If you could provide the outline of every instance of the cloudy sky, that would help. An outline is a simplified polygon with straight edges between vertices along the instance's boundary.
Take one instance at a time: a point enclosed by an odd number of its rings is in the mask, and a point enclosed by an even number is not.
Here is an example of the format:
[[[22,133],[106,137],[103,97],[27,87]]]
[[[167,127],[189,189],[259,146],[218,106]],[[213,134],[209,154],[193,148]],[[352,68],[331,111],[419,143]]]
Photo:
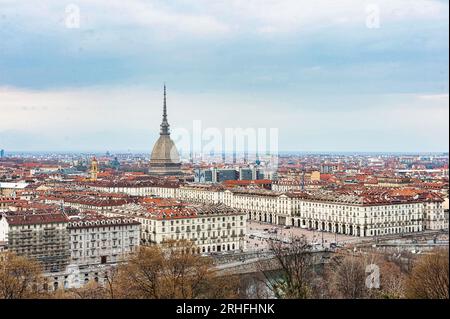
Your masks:
[[[96,151],[115,150],[150,151],[159,131],[163,83],[167,82],[169,118],[172,128],[192,129],[194,120],[200,120],[204,128],[279,128],[279,149],[304,151],[448,151],[449,129],[448,37],[449,33],[448,1],[434,0],[304,0],[136,0],[36,1],[0,0],[0,147],[9,150],[75,150]]]

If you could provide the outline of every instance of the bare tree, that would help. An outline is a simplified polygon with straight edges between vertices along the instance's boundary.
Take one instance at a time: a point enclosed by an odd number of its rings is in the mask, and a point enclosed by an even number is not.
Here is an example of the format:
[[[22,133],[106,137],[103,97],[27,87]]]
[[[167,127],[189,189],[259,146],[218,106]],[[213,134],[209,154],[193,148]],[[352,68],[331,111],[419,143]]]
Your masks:
[[[395,262],[391,260],[389,254],[384,254],[365,252],[353,252],[349,254],[344,252],[334,257],[332,262],[325,273],[325,280],[328,284],[327,289],[328,298],[353,298],[390,299],[397,299],[405,297],[405,283],[407,275],[402,269],[401,264]],[[370,273],[367,269],[374,269],[366,267],[373,264],[377,269],[377,275],[378,286],[367,287],[366,282]]]
[[[268,299],[271,295],[268,289],[266,284],[266,280],[263,272],[250,273],[252,274],[241,275],[239,285],[239,298],[244,299]]]
[[[70,299],[103,299],[110,298],[105,288],[94,281],[89,281],[87,284],[80,288],[76,289],[71,289],[67,291],[63,294],[63,298]]]
[[[162,285],[160,278],[160,274],[163,266],[163,256],[160,248],[153,246],[151,247],[141,247],[137,253],[125,264],[120,266],[118,272],[118,277],[115,289],[120,297],[118,298],[141,298],[152,299],[161,298],[162,294],[160,290]]]
[[[189,241],[172,241],[162,246],[142,247],[134,257],[126,264],[119,267],[117,277],[114,281],[113,286],[114,296],[120,298],[146,298],[150,299],[169,298],[184,298],[188,299],[197,298],[231,298],[237,295],[237,280],[232,277],[218,277],[214,269],[212,259],[194,253],[198,249]]]
[[[404,272],[402,272],[401,266],[391,261],[386,259],[386,255],[384,258],[379,258],[374,262],[379,266],[380,276],[380,289],[372,289],[370,295],[371,298],[396,299],[404,298],[405,294],[405,283],[407,276]]]
[[[119,270],[117,266],[105,271],[104,284],[104,288],[105,292],[110,299],[114,299],[117,297],[116,294],[116,289],[120,288],[118,284],[116,284],[119,280],[118,278]]]
[[[164,284],[164,294],[166,298],[194,298],[199,296],[204,288],[206,282],[212,274],[211,269],[213,265],[212,260],[195,254],[191,253],[194,246],[191,242],[182,241],[180,242],[170,242],[165,245],[163,252],[164,256],[163,261],[163,272],[161,273]]]
[[[423,299],[449,299],[449,250],[448,249],[439,249],[430,254],[425,255],[418,259],[414,265],[410,276],[406,285],[406,294],[408,298]]]
[[[338,256],[334,259],[330,269],[329,278],[330,282],[329,289],[331,297],[350,299],[362,298],[366,296],[366,292],[365,281],[366,277],[365,270],[365,264],[360,256],[350,255]]]
[[[261,260],[258,267],[264,276],[264,281],[269,289],[276,298],[297,299],[304,299],[310,297],[312,293],[311,279],[313,275],[313,257],[308,243],[305,237],[297,237],[291,236],[289,243],[284,243],[280,241],[269,241],[269,251],[273,256],[272,260]]]
[[[42,293],[42,269],[39,263],[33,260],[30,260],[25,257],[17,255],[11,252],[0,253],[0,299],[12,299],[35,298],[39,296],[39,293]]]
[[[235,275],[231,275],[219,276],[215,273],[213,275],[211,272],[203,283],[203,287],[201,292],[198,296],[203,298],[214,299],[233,299],[239,297],[240,287],[240,281],[239,276]]]

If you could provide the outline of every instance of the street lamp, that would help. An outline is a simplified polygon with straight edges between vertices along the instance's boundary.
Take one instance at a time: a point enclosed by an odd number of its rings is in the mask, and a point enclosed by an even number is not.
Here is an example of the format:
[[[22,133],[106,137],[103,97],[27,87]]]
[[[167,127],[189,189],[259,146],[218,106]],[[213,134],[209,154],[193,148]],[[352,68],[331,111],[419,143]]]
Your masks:
[[[322,244],[322,249],[324,246],[324,238],[323,235],[324,237],[323,233],[324,231],[322,228],[321,232],[322,234],[321,238],[322,236],[321,240]]]

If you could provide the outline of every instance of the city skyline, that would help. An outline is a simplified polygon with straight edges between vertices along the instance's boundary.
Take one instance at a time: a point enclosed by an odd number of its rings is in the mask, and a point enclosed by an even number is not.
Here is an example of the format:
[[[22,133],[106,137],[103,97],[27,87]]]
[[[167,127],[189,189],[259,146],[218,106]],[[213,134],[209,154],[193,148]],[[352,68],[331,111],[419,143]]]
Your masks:
[[[102,315],[109,309],[116,313],[117,300],[136,300],[125,312],[147,302],[146,309],[161,310],[165,318],[197,315],[210,318],[242,315],[287,318],[311,300],[380,300],[449,299],[449,0],[105,0],[43,1],[0,0],[0,300],[45,300],[46,313],[65,299],[91,304],[101,299]],[[330,316],[335,316],[338,303],[333,301]]]
[[[40,151],[149,150],[158,135],[162,84],[167,81],[169,114],[172,128],[191,128],[193,120],[201,120],[205,128],[279,128],[279,151],[335,152],[448,152],[448,70],[442,65],[448,65],[448,3],[444,1],[377,1],[375,8],[371,2],[347,0],[338,5],[328,1],[319,1],[306,7],[302,1],[273,2],[177,1],[170,5],[160,1],[132,1],[125,5],[117,1],[76,1],[73,7],[52,0],[32,7],[24,2],[3,0],[0,12],[0,58],[0,109],[2,113],[0,132],[0,148],[13,151]],[[79,21],[71,19],[79,9]]]

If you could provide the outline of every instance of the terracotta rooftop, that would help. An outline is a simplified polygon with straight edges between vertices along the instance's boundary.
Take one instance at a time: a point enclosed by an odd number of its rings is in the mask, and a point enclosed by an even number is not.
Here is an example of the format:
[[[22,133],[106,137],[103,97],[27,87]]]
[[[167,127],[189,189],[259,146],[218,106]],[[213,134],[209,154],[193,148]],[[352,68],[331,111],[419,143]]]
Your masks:
[[[28,212],[13,213],[3,214],[3,217],[7,219],[8,224],[16,226],[24,225],[43,224],[64,223],[68,222],[68,218],[65,214],[57,212],[51,213],[38,213],[27,211]]]

